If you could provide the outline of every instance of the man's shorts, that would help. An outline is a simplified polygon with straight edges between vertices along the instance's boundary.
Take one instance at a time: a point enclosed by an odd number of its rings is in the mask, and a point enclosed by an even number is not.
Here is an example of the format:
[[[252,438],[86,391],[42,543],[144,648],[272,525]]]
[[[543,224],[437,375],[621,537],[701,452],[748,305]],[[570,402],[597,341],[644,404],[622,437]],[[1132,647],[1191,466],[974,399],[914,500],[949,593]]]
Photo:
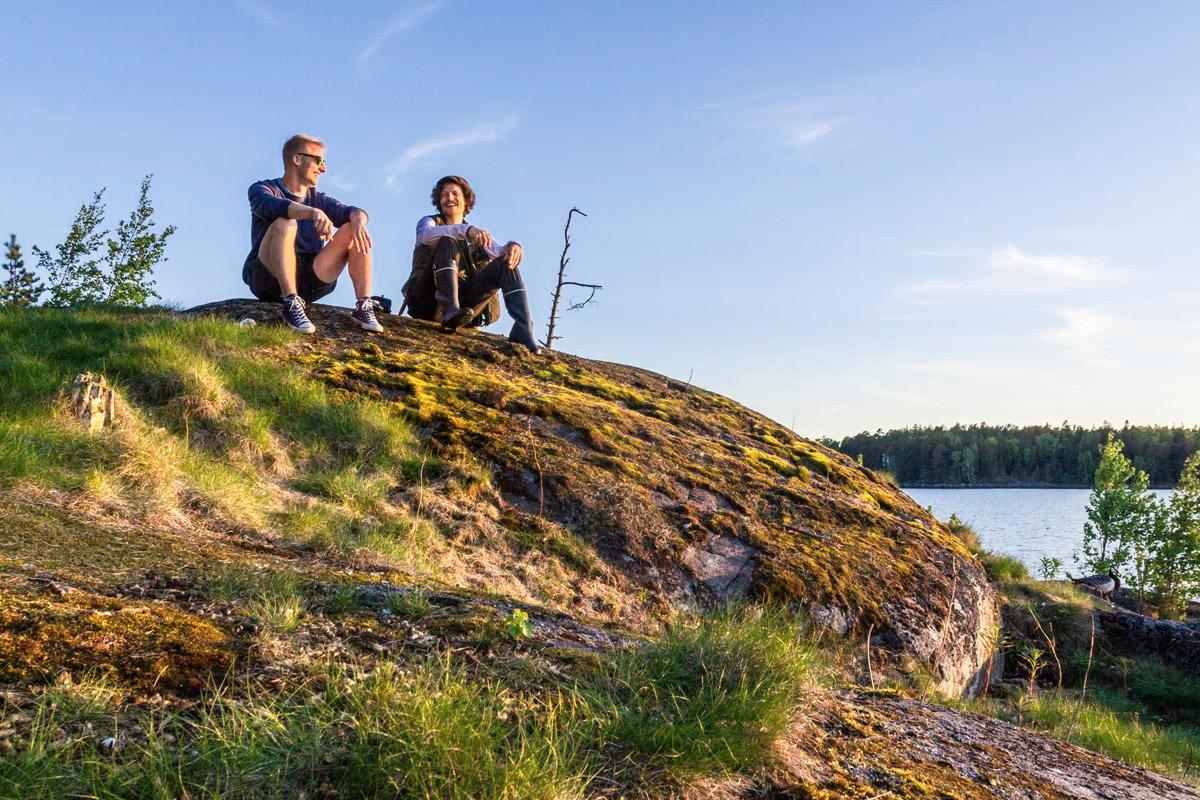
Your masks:
[[[336,280],[326,284],[315,273],[313,268],[314,254],[296,252],[297,271],[296,275],[297,293],[305,302],[313,302],[331,293],[336,288]],[[278,281],[257,257],[249,266],[246,282],[253,294],[260,300],[277,302],[282,300],[281,290]]]

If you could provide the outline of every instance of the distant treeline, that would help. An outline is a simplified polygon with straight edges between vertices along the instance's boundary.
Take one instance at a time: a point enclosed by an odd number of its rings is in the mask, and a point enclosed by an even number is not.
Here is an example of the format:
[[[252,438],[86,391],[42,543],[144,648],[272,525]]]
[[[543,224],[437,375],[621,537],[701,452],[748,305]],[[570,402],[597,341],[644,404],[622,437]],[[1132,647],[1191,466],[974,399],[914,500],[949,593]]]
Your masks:
[[[1090,486],[1099,460],[1099,449],[1111,433],[1124,442],[1126,454],[1136,467],[1146,472],[1154,486],[1173,486],[1178,479],[1185,459],[1200,448],[1200,428],[1148,426],[1103,427],[1088,429],[1064,423],[1060,426],[995,426],[984,424],[926,427],[917,426],[900,430],[868,432],[824,443],[855,459],[861,455],[862,463],[870,469],[891,471],[901,485],[1030,485]]]

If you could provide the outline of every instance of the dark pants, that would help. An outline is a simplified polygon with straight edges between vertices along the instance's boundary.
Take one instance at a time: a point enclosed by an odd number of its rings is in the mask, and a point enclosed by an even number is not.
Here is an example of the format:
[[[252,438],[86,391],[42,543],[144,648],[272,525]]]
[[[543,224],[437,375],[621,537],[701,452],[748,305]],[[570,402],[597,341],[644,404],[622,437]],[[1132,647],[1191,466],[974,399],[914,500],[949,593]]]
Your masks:
[[[312,302],[331,293],[336,288],[336,280],[330,283],[323,282],[315,273],[313,266],[314,254],[296,252],[296,280],[297,294],[306,302]],[[275,277],[259,259],[255,258],[245,269],[243,277],[251,292],[260,300],[277,302],[282,300],[280,285]]]
[[[535,342],[525,286],[518,270],[510,265],[506,258],[498,256],[479,268],[464,267],[460,262],[462,251],[459,241],[444,237],[435,244],[432,262],[432,272],[455,267],[459,275],[458,298],[460,308],[472,307],[478,310],[498,292],[514,324],[510,339],[531,345]],[[437,309],[436,319],[441,320],[443,309]]]

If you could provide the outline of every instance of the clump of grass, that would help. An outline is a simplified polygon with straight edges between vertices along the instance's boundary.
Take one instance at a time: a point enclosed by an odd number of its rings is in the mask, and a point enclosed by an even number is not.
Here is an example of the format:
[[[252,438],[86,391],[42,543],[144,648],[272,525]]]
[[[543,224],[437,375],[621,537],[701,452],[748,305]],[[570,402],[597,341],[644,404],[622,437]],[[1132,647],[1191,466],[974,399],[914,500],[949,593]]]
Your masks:
[[[359,466],[351,464],[329,469],[322,469],[300,475],[292,480],[292,487],[307,494],[328,499],[342,506],[356,511],[371,512],[381,507],[386,501],[391,482],[384,474],[363,474]]]
[[[593,547],[574,534],[545,522],[542,527],[531,530],[520,526],[507,528],[507,533],[522,549],[529,550],[538,549],[581,573],[589,575],[596,574],[602,570],[602,564]]]
[[[357,587],[351,583],[335,586],[325,599],[325,606],[330,613],[338,614],[353,610],[361,605],[361,599]]]
[[[350,797],[527,798],[554,800],[582,797],[583,780],[569,721],[555,703],[536,710],[498,687],[471,683],[460,670],[440,661],[408,675],[387,664],[369,678],[352,685],[335,701],[355,723],[331,774],[331,781]]]
[[[999,582],[1014,582],[1028,580],[1030,576],[1027,567],[1016,557],[984,550],[978,555],[990,579]]]
[[[217,602],[230,602],[247,598],[253,594],[262,583],[264,577],[247,567],[239,564],[224,564],[203,576],[199,582],[199,588],[208,597]]]
[[[304,616],[304,609],[301,589],[298,579],[290,573],[270,573],[264,581],[258,594],[251,599],[247,606],[247,613],[260,624],[265,631],[271,633],[290,633],[298,628]]]
[[[1128,683],[1128,695],[1143,705],[1154,714],[1200,728],[1200,681],[1172,666],[1156,659],[1142,658],[1130,673]]]
[[[387,605],[389,611],[402,619],[414,621],[428,616],[432,610],[432,603],[427,593],[421,590],[398,592],[389,595]]]
[[[597,678],[592,688],[592,700],[603,718],[600,737],[613,752],[646,769],[663,768],[679,776],[728,772],[753,766],[765,760],[771,746],[788,725],[796,702],[819,661],[816,650],[802,640],[795,618],[779,611],[746,608],[726,610],[692,624],[674,626],[661,641],[619,653]]]

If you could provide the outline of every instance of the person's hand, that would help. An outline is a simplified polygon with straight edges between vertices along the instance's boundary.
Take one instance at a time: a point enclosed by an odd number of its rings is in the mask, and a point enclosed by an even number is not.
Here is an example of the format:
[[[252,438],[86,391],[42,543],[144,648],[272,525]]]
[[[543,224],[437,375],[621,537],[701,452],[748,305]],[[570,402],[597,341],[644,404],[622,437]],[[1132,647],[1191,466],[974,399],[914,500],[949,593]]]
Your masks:
[[[361,217],[356,215],[351,217],[349,224],[351,232],[350,250],[357,250],[362,253],[367,253],[371,250],[373,243],[368,231],[366,223]]]
[[[494,245],[494,241],[491,235],[485,230],[472,226],[467,229],[467,238],[470,243],[476,247],[482,249],[486,249]]]
[[[329,217],[321,210],[316,208],[312,208],[310,218],[320,238],[326,240],[331,239],[334,233],[335,229],[333,224]]]
[[[501,254],[508,262],[510,269],[516,269],[522,260],[523,254],[522,246],[518,243],[514,241],[510,241],[503,248]]]

